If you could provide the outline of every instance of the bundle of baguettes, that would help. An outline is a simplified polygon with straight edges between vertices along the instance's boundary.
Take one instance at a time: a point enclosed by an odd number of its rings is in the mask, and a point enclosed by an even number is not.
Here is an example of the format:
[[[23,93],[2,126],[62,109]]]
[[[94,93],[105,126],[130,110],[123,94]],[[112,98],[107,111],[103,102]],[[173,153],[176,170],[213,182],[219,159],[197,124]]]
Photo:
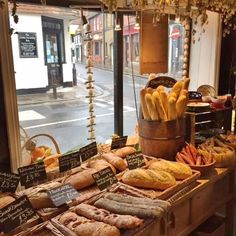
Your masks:
[[[148,120],[161,121],[165,121],[174,120],[178,118],[183,117],[186,109],[188,93],[188,89],[190,80],[191,79],[187,78],[177,82],[173,87],[169,93],[166,92],[164,86],[159,86],[155,89],[149,88],[145,88],[140,91],[140,99],[143,117],[144,119]]]

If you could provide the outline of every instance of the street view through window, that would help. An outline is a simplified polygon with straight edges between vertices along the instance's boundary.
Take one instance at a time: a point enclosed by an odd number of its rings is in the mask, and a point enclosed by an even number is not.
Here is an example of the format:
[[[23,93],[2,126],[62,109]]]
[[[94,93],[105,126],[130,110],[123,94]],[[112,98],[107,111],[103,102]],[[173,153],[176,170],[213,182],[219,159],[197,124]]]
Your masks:
[[[19,24],[11,23],[15,33],[12,36],[12,44],[14,60],[16,89],[21,130],[21,145],[23,146],[27,139],[38,134],[49,134],[55,139],[63,153],[77,146],[82,146],[88,144],[89,114],[89,91],[86,87],[87,76],[86,62],[86,44],[84,40],[84,30],[79,15],[79,11],[72,9],[57,8],[52,11],[50,7],[19,4],[18,12],[19,18]],[[95,129],[96,141],[103,144],[114,132],[114,109],[113,48],[114,18],[110,13],[84,12],[92,30],[93,73],[95,95],[94,99]],[[139,30],[135,28],[135,15],[125,15],[123,28],[124,72],[123,78],[124,82],[124,135],[134,134],[137,122],[136,105],[139,109],[139,90],[146,84],[148,75],[139,75]],[[169,21],[169,75],[176,78],[181,78],[181,74],[183,62],[183,28],[180,23]],[[49,137],[43,135],[36,138],[37,145],[48,145],[54,148]],[[135,104],[134,89],[137,97],[137,104]],[[135,89],[133,85],[132,71],[134,75]]]

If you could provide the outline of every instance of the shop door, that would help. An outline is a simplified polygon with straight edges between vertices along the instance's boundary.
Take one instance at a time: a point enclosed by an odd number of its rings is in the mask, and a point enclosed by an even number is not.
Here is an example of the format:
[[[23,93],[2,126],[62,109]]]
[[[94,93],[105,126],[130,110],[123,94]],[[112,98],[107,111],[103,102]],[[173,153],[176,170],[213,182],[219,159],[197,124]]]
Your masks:
[[[59,34],[55,32],[50,32],[46,33],[45,34],[46,54],[47,65],[48,69],[48,81],[49,87],[55,86],[60,86],[64,83],[63,82],[62,68],[60,46],[59,48],[60,43],[59,41],[60,39]]]

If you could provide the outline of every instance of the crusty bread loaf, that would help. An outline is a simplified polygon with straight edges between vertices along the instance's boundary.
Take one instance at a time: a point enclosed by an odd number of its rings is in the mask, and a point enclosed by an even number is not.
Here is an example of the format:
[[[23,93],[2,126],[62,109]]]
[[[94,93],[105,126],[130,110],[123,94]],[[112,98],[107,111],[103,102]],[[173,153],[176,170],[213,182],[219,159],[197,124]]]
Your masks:
[[[176,105],[176,101],[175,97],[171,96],[168,98],[168,120],[175,120],[177,117]]]
[[[93,180],[92,174],[96,173],[97,171],[96,169],[88,168],[90,169],[86,169],[71,175],[67,177],[62,181],[65,183],[69,183],[75,188],[78,190],[82,189],[86,187],[88,187],[95,183],[94,178]]]
[[[117,155],[113,153],[106,153],[102,154],[102,156],[104,159],[118,170],[121,171],[125,170],[127,167],[127,165],[123,159]]]
[[[190,78],[185,78],[183,84],[183,89],[188,90],[190,82]]]
[[[137,168],[137,169],[126,171],[122,177],[122,181],[126,184],[137,187],[152,189],[158,189],[163,190],[175,185],[176,183],[175,178],[170,174],[168,172],[162,171],[147,170],[145,169]]]
[[[108,167],[110,167],[114,173],[115,174],[116,174],[116,170],[114,166],[105,160],[103,159],[95,159],[97,160],[93,160],[89,161],[88,166],[89,167],[97,170],[98,171],[99,171]]]
[[[187,99],[185,95],[181,95],[178,99],[177,104],[176,102],[176,106],[177,116],[180,117],[184,116],[186,105]]]
[[[151,117],[147,108],[147,105],[145,99],[145,95],[147,94],[147,90],[146,89],[142,89],[141,91],[140,89],[140,101],[142,109],[143,117],[145,119],[150,120],[151,118]]]
[[[152,95],[152,97],[155,103],[156,109],[161,120],[167,120],[167,116],[165,112],[164,106],[163,106],[161,98],[159,92],[155,91]]]
[[[115,153],[117,155],[120,157],[124,158],[128,155],[132,154],[136,152],[136,149],[133,147],[126,146],[128,147],[124,147],[116,150]]]
[[[148,169],[152,170],[161,171],[165,171],[169,173],[175,177],[176,179],[181,180],[189,177],[192,175],[192,171],[190,167],[187,165],[183,163],[169,161],[161,159],[154,161],[149,165]]]
[[[159,120],[160,118],[157,111],[155,103],[154,98],[151,94],[147,93],[145,96],[145,100],[149,114],[150,114],[152,120]]]
[[[171,92],[172,92],[176,93],[177,97],[178,98],[181,91],[183,87],[183,83],[184,84],[182,81],[179,81],[175,83],[171,90]]]
[[[4,208],[6,206],[15,201],[15,200],[16,199],[11,196],[5,195],[1,195],[0,198],[0,209]]]

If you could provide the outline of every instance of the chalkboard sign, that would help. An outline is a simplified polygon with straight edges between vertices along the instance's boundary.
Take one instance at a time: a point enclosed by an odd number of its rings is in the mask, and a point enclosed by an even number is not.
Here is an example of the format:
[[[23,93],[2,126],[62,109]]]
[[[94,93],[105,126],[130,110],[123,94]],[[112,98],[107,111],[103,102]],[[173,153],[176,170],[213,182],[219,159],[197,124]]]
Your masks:
[[[35,212],[31,204],[26,196],[22,196],[15,201],[1,209],[0,210],[0,231],[6,233],[7,233],[28,221],[30,219],[35,215]]]
[[[174,86],[174,85],[177,81],[173,78],[166,76],[161,76],[156,78],[155,78],[149,81],[148,82],[146,87],[150,87],[154,89],[155,89],[159,86],[161,85],[165,87],[170,88]]]
[[[95,156],[98,152],[97,148],[97,144],[98,143],[94,142],[90,144],[81,148],[80,149],[81,158],[82,162],[87,160],[91,157]]]
[[[111,168],[112,167],[106,167],[106,168],[99,171],[93,174],[92,175],[97,185],[100,190],[103,190],[109,187],[118,182],[118,181],[114,173]]]
[[[16,190],[20,180],[20,176],[16,174],[8,172],[0,172],[0,192],[9,192],[14,193]]]
[[[126,160],[128,165],[128,167],[130,170],[134,169],[139,168],[145,165],[145,162],[143,156],[141,152],[139,152],[129,155],[126,156]]]
[[[19,46],[20,58],[34,58],[38,57],[37,44],[37,38],[36,33],[23,32],[19,32],[18,35]]]
[[[47,191],[49,197],[52,201],[55,206],[58,207],[75,199],[79,197],[79,194],[76,189],[69,184],[66,184],[59,187],[54,188]]]
[[[23,167],[18,168],[18,172],[19,172],[21,184],[26,187],[26,188],[31,186],[39,181],[43,181],[43,180],[47,179],[46,171],[45,168],[44,163],[38,163],[36,164],[35,164]]]
[[[70,170],[76,167],[80,166],[81,162],[80,161],[80,152],[78,151],[73,153],[62,155],[59,159],[59,168],[60,172],[62,172]]]
[[[122,136],[124,137],[120,137],[118,138],[112,139],[111,148],[111,150],[121,148],[126,146],[127,138],[127,136]]]

